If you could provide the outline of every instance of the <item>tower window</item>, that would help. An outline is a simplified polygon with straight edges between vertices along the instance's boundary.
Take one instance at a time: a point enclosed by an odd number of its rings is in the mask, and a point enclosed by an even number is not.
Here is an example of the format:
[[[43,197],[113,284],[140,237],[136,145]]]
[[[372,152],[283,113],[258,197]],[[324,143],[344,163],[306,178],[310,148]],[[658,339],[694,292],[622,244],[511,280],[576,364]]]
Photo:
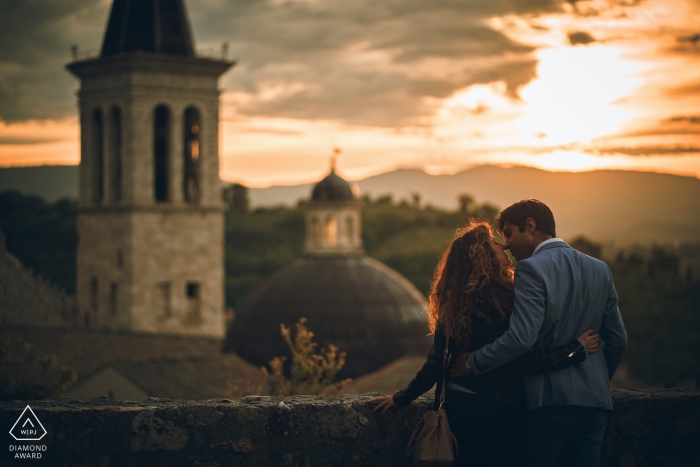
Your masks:
[[[114,202],[120,202],[122,197],[122,127],[121,112],[119,108],[115,106],[111,111],[111,142],[112,164],[112,195]]]
[[[325,232],[325,243],[330,246],[335,246],[337,243],[337,221],[334,216],[330,216],[326,219]]]
[[[163,104],[155,108],[154,117],[154,196],[156,201],[168,201],[168,169],[170,126],[170,112]]]
[[[348,216],[346,219],[346,235],[347,243],[351,245],[354,241],[354,220],[352,216]]]
[[[93,200],[94,204],[100,204],[104,199],[104,171],[105,167],[104,160],[104,130],[102,112],[99,108],[94,110],[93,115],[92,124],[93,130],[92,134],[93,156]]]
[[[311,238],[313,243],[316,244],[320,243],[321,239],[321,229],[318,217],[314,216],[311,220]]]
[[[184,199],[188,202],[198,202],[200,194],[199,176],[200,158],[201,149],[200,144],[201,125],[199,112],[195,108],[191,107],[185,110],[184,117],[184,156],[183,187]]]
[[[116,253],[117,265],[117,266],[119,269],[123,269],[124,264],[123,261],[123,254],[121,249],[118,249]]]
[[[110,314],[114,316],[118,314],[118,284],[113,281],[110,285]]]
[[[97,278],[93,277],[90,282],[90,314],[96,317],[99,311],[99,284]]]
[[[199,283],[191,282],[186,283],[187,307],[187,317],[190,322],[197,322],[201,319],[200,312],[200,287]]]
[[[187,283],[186,289],[187,297],[190,298],[199,298],[199,284],[197,283],[193,283],[189,282],[191,283]]]

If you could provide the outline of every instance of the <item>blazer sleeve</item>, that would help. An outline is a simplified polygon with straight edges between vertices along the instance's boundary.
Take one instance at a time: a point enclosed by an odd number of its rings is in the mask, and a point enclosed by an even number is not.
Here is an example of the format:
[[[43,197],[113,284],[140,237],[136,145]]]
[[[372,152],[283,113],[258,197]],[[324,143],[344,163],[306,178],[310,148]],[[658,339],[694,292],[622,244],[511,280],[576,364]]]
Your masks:
[[[577,340],[569,344],[549,349],[533,349],[528,352],[519,360],[522,371],[529,373],[539,373],[556,370],[568,366],[585,361],[587,354],[584,345]]]
[[[520,357],[532,348],[537,340],[539,332],[544,320],[546,295],[543,281],[533,264],[529,261],[521,261],[516,268],[514,292],[515,296],[514,307],[510,320],[509,326],[505,333],[493,342],[471,353],[469,359],[472,372],[477,375]]]
[[[609,277],[609,293],[607,298],[600,331],[600,336],[603,342],[602,350],[604,355],[609,375],[609,379],[612,379],[625,354],[627,343],[627,335],[621,314],[618,307],[618,297],[609,268],[607,268],[607,273]]]
[[[445,341],[438,337],[442,331],[436,330],[433,344],[429,351],[425,362],[422,367],[407,387],[395,393],[393,396],[394,401],[400,406],[406,406],[426,392],[431,389],[442,375],[442,356],[445,345]]]

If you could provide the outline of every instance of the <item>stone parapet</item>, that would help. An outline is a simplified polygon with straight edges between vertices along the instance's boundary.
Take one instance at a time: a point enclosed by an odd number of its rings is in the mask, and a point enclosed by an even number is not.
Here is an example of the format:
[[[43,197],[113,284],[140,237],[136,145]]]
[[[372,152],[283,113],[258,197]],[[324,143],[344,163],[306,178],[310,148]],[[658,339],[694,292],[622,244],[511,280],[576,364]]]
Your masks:
[[[110,401],[103,399],[84,401],[70,399],[28,402],[47,432],[46,436],[35,444],[40,446],[41,460],[12,460],[16,452],[3,446],[0,465],[90,466],[97,467],[166,465],[171,467],[278,466],[288,467],[331,466],[398,466],[410,432],[431,401],[423,397],[406,408],[392,411],[384,417],[377,417],[363,402],[371,395],[346,395],[342,396],[249,397],[200,401],[150,399],[139,403]],[[602,466],[700,466],[700,390],[613,390],[615,412],[607,425]],[[0,418],[7,433],[27,406],[26,402],[0,402]],[[5,442],[13,447],[34,443],[14,440],[9,434],[5,434]]]

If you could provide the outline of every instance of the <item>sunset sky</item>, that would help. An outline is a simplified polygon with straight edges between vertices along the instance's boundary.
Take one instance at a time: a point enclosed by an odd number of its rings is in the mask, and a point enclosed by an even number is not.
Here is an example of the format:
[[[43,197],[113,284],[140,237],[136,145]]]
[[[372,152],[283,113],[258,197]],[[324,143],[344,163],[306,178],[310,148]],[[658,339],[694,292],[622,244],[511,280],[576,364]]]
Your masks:
[[[221,79],[221,178],[254,186],[301,183],[318,179],[326,170],[333,147],[343,148],[338,168],[352,180],[402,167],[419,167],[430,173],[451,173],[479,164],[527,165],[550,170],[588,170],[606,168],[661,171],[700,177],[700,26],[700,0],[599,0],[591,1],[503,0],[186,0],[197,49],[217,54],[223,42],[229,43],[229,56],[240,62]],[[64,70],[73,43],[83,51],[100,49],[111,0],[0,1],[0,166],[79,163],[76,91],[79,83]]]

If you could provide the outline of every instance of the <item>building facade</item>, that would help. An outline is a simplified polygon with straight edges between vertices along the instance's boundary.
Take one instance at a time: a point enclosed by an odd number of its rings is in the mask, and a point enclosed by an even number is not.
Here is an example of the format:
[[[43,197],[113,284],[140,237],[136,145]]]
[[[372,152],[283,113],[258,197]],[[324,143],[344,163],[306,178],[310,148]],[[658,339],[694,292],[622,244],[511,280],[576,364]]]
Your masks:
[[[219,99],[218,78],[234,64],[230,61],[196,57],[182,0],[114,0],[100,57],[71,62],[67,67],[82,83],[78,94],[81,132],[77,275],[77,304],[85,313],[86,325],[145,332],[193,335],[223,336],[225,331],[223,307],[224,210],[218,175],[218,127]]]

